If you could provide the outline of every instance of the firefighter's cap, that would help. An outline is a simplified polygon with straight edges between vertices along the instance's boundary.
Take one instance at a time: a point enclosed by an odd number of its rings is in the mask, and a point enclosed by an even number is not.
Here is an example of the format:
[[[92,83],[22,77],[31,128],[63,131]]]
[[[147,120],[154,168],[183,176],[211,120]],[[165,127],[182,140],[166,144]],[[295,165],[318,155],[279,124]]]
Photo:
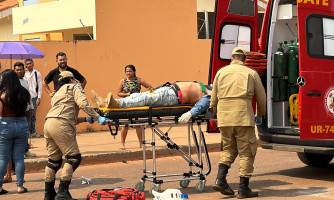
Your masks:
[[[245,55],[246,57],[246,50],[244,48],[240,47],[235,47],[232,52],[232,55]]]
[[[74,77],[73,73],[69,71],[64,71],[60,73],[59,76],[58,81],[60,81],[64,78],[68,77],[72,78],[76,81],[77,81]]]

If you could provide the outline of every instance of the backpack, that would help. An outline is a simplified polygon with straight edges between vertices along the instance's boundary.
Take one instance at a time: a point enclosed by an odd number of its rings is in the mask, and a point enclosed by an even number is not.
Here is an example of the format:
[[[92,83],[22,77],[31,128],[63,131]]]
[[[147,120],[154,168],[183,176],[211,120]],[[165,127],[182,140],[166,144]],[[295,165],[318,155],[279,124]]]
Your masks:
[[[87,194],[87,200],[145,200],[145,193],[143,192],[138,191],[137,189],[127,188],[116,188],[114,189],[109,189],[95,190]]]
[[[36,70],[35,73],[36,86],[35,91],[36,89],[36,93],[38,93],[38,89],[39,89],[38,85],[37,72]]]

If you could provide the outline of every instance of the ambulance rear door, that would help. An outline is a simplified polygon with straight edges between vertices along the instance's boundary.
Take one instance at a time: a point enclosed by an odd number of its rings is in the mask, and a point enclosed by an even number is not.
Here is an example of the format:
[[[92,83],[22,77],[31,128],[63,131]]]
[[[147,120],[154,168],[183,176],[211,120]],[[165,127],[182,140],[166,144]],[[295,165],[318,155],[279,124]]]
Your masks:
[[[212,83],[215,75],[218,69],[231,63],[231,53],[234,47],[239,46],[244,48],[248,51],[257,51],[258,47],[258,25],[257,2],[256,0],[216,0],[215,22],[215,26],[214,37],[212,41],[212,47],[210,65],[209,79],[209,83]]]
[[[230,64],[231,60],[231,54],[233,49],[237,46],[242,47],[246,49],[246,51],[258,51],[258,21],[257,0],[216,0],[215,19],[215,25],[214,36],[212,42],[211,57],[210,61],[209,78],[208,82],[212,83],[217,72],[220,68]],[[208,131],[211,132],[216,132],[215,124],[211,124]]]
[[[327,0],[312,1],[302,0],[297,0],[299,47],[299,66],[300,76],[297,81],[300,87],[299,96],[299,117],[300,139],[334,139],[334,27],[334,2]]]

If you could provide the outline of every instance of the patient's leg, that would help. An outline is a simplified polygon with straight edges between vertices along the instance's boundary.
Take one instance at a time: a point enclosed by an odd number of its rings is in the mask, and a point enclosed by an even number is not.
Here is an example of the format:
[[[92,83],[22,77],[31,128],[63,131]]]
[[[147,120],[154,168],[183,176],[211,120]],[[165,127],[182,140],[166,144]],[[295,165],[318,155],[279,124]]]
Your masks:
[[[101,97],[93,90],[91,90],[92,97],[92,101],[97,105],[95,106],[102,107],[107,107],[106,104],[105,99]]]
[[[176,105],[178,102],[175,92],[170,88],[168,87],[162,87],[152,93],[148,91],[143,93],[134,93],[127,97],[119,99],[116,100],[112,98],[108,98],[108,102],[114,101],[113,105],[115,105],[121,108],[139,107],[146,106],[159,106]]]
[[[108,108],[118,108],[120,107],[119,103],[115,98],[114,100],[113,95],[110,91],[107,96],[107,103],[106,103]]]

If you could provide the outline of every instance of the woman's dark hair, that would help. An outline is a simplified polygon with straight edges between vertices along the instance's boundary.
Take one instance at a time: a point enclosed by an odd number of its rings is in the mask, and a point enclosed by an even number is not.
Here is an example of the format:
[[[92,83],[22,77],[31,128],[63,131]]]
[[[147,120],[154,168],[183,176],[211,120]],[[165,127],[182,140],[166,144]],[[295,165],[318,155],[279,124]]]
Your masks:
[[[66,84],[70,83],[73,78],[71,77],[64,77],[66,78],[62,78],[59,82],[60,87],[61,87]]]
[[[0,94],[1,96],[4,92],[6,93],[4,101],[4,103],[9,103],[10,107],[10,108],[15,114],[15,116],[24,116],[28,105],[30,102],[30,94],[27,89],[24,88],[21,84],[16,73],[12,70],[11,69],[7,69],[2,72],[2,79],[0,85]]]
[[[125,73],[127,68],[131,68],[134,72],[134,77],[136,77],[136,69],[134,65],[127,65],[125,68]]]

